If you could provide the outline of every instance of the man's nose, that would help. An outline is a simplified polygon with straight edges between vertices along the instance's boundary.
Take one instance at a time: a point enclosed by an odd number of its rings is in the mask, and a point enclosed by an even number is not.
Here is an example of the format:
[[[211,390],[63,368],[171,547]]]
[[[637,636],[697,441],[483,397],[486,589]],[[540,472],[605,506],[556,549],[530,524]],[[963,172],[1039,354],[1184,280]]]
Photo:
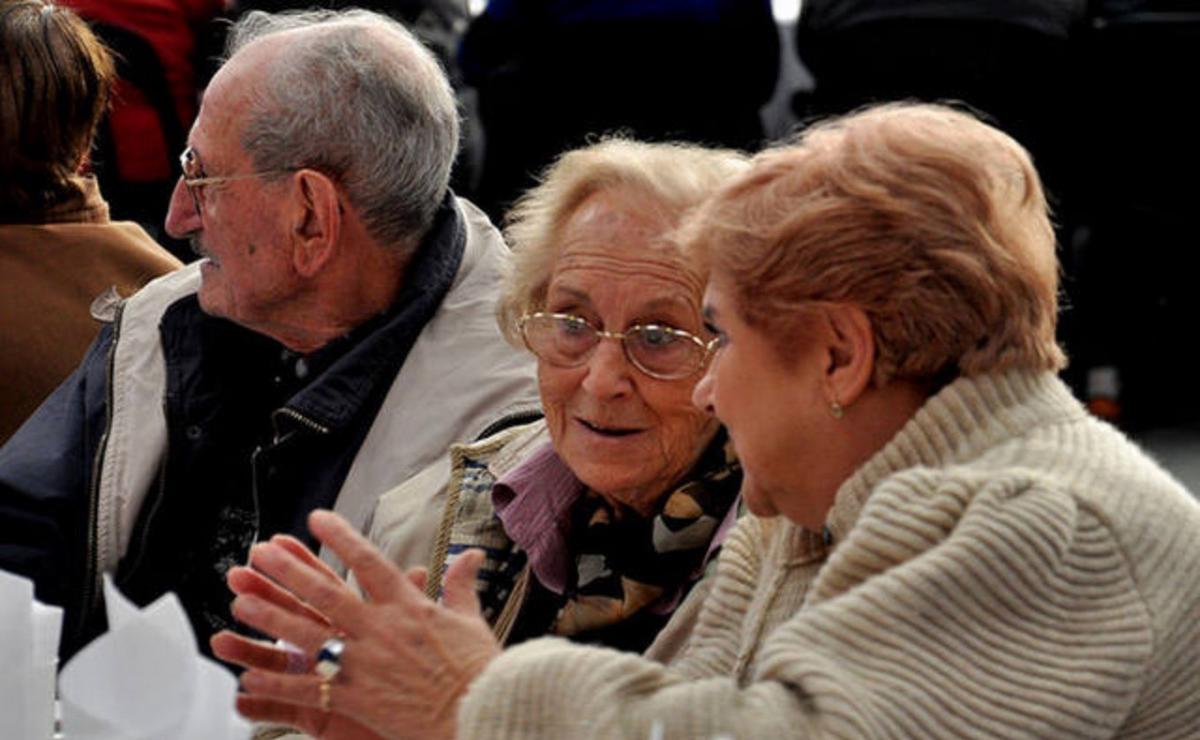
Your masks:
[[[175,187],[172,193],[164,225],[167,233],[174,238],[182,239],[202,228],[202,221],[193,199],[181,176],[176,182]]]

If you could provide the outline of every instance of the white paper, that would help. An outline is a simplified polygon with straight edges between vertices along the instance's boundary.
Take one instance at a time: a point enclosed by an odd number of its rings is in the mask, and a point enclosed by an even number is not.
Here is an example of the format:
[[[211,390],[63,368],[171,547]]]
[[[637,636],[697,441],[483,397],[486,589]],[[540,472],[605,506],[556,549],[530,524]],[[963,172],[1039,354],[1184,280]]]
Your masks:
[[[61,607],[45,605],[34,600],[32,613],[33,621],[32,654],[33,662],[30,684],[28,738],[49,738],[53,736],[55,721],[55,704],[58,652],[62,624],[63,612]]]
[[[55,666],[62,614],[61,609],[45,606],[34,600],[33,583],[26,578],[0,571],[0,664],[4,669],[0,674],[0,738],[28,738],[39,740],[52,737],[54,721]]]
[[[235,678],[224,668],[200,655],[184,611],[174,594],[167,594],[142,610],[131,604],[106,580],[105,593],[110,629],[78,653],[62,671],[59,681],[64,740],[155,740],[162,737],[183,740],[243,740],[250,736],[251,726],[236,714],[234,704],[237,687]]]

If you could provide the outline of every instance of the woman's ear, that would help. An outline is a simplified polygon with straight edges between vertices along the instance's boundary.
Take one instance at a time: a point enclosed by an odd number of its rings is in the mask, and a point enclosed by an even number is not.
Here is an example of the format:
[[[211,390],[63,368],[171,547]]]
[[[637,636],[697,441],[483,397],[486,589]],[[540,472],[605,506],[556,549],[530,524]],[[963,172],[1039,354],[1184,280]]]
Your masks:
[[[325,174],[309,169],[301,169],[294,176],[294,187],[292,191],[295,206],[292,210],[293,246],[292,260],[296,272],[306,278],[314,277],[332,259],[337,249],[342,225],[339,195],[336,184]]]
[[[826,390],[831,405],[846,407],[854,403],[869,386],[874,374],[875,356],[875,342],[870,320],[865,311],[854,305],[837,304],[823,307],[828,360],[825,377]]]

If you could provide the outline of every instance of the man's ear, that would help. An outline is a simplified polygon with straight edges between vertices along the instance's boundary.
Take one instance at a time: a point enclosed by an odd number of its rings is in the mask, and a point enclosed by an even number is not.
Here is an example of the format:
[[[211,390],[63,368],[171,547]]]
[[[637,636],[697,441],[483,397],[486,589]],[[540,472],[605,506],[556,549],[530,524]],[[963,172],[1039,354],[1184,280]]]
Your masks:
[[[336,184],[325,174],[309,169],[301,169],[294,176],[294,188],[292,192],[295,206],[292,211],[293,245],[292,258],[294,267],[298,274],[307,278],[315,276],[334,257],[339,244],[342,213]]]
[[[848,407],[867,389],[873,376],[875,367],[875,342],[870,320],[865,311],[854,305],[836,304],[823,307],[825,340],[827,349],[827,365],[825,373],[826,391],[832,404]]]

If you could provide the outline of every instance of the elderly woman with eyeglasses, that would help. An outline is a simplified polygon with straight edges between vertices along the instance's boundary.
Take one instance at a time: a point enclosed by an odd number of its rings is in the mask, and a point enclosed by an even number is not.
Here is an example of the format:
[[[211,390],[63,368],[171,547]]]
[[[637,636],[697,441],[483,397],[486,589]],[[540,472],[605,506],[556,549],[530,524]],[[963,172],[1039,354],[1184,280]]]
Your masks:
[[[479,598],[501,644],[549,633],[641,652],[649,645],[713,553],[719,533],[733,521],[740,473],[717,421],[691,404],[691,392],[708,360],[712,341],[699,312],[705,276],[691,266],[670,236],[683,214],[746,165],[742,155],[682,145],[651,145],[616,139],[564,155],[511,213],[506,233],[515,254],[499,313],[500,324],[513,342],[536,355],[543,421],[508,428],[476,444],[454,449],[448,460],[383,497],[370,536],[394,563],[429,562],[428,594],[438,595],[445,565],[467,549],[484,548],[488,559],[479,578]],[[435,528],[411,508],[432,501],[442,509]]]
[[[446,459],[382,498],[369,535],[392,562],[405,566],[429,563],[426,592],[438,596],[446,564],[475,547],[488,556],[478,579],[478,597],[499,645],[548,634],[635,651],[646,649],[701,575],[735,517],[740,472],[718,422],[691,402],[692,391],[709,359],[713,341],[699,310],[706,276],[685,257],[671,236],[681,217],[747,164],[742,154],[684,145],[650,144],[614,139],[564,155],[510,214],[507,236],[514,247],[513,265],[499,314],[509,338],[537,356],[543,420],[533,421],[518,408],[507,427],[476,443],[454,448]],[[252,666],[283,658],[228,633],[213,643],[219,657]],[[253,573],[241,570],[230,577],[234,590],[259,588]]]
[[[443,605],[428,600],[355,532],[328,512],[313,513],[310,527],[355,570],[370,599],[364,602],[282,547],[265,544],[253,563],[294,595],[251,604],[255,626],[314,650],[340,629],[345,646],[334,682],[254,671],[246,674],[244,707],[259,708],[333,697],[326,737],[351,737],[338,713],[350,714],[386,737],[532,738],[903,737],[1192,738],[1200,728],[1200,503],[1117,431],[1090,416],[1054,374],[1065,359],[1055,340],[1057,266],[1044,195],[1027,153],[1010,137],[961,112],[938,106],[902,104],[870,109],[808,129],[795,144],[767,152],[689,217],[681,241],[711,273],[703,305],[721,345],[694,397],[725,424],[745,471],[742,492],[749,510],[723,547],[716,577],[685,650],[669,667],[632,654],[545,637],[501,651],[481,619],[470,583],[480,553],[461,556],[446,572]],[[296,618],[300,598],[327,616],[331,624]],[[362,678],[380,670],[389,676],[386,693]]]

